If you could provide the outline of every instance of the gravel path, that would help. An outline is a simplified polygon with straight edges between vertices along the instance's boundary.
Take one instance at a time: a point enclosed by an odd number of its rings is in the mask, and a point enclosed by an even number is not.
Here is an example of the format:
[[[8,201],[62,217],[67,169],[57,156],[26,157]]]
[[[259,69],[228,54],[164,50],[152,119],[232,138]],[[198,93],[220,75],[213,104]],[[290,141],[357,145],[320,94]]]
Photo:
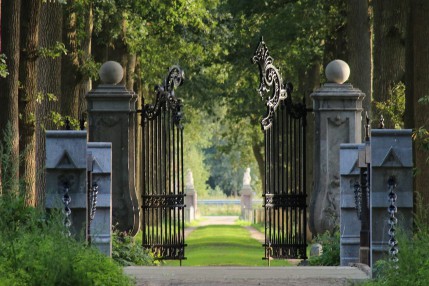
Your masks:
[[[124,272],[136,278],[138,286],[196,285],[207,285],[211,286],[218,285],[251,286],[262,285],[285,285],[308,286],[347,286],[354,285],[369,278],[364,273],[357,268],[351,267],[298,267],[296,266],[286,267],[188,267],[126,267]]]

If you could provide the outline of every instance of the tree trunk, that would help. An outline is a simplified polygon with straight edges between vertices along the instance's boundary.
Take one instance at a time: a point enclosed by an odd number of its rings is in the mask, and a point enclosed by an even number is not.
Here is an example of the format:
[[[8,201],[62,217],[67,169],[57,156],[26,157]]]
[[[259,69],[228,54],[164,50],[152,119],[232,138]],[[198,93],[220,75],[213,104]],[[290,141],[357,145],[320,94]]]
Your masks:
[[[429,2],[425,0],[413,0],[411,8],[411,17],[412,21],[411,30],[411,48],[413,55],[413,59],[411,68],[411,72],[413,76],[412,81],[406,86],[413,92],[414,118],[414,128],[417,129],[424,125],[427,130],[429,127],[429,105],[418,103],[419,99],[428,95],[429,85],[429,46],[426,41],[429,37],[429,20],[428,16],[429,10]],[[415,148],[415,166],[417,169],[417,173],[415,177],[415,189],[422,197],[424,206],[429,205],[429,192],[427,186],[427,179],[429,176],[429,166],[427,161],[428,155],[428,150],[422,147],[420,139],[416,141]]]
[[[36,129],[36,205],[44,206],[45,191],[46,187],[45,174],[44,170],[46,157],[45,134],[45,130],[57,129],[52,119],[51,113],[56,112],[60,113],[60,106],[58,101],[50,100],[46,95],[49,93],[55,95],[58,100],[61,94],[61,57],[56,58],[42,57],[38,61],[38,87],[40,92],[44,95],[42,101],[37,107],[36,117],[39,125]],[[46,48],[51,47],[62,40],[62,4],[56,2],[54,3],[46,3],[42,5],[41,11],[39,35],[39,45]]]
[[[19,123],[20,135],[20,153],[22,157],[20,164],[20,177],[24,187],[24,192],[26,196],[27,204],[31,205],[35,205],[35,200],[36,196],[35,191],[36,163],[35,165],[35,138],[36,116],[36,101],[38,89],[37,86],[37,64],[36,66],[38,43],[39,19],[41,4],[41,0],[22,1],[21,24],[21,44],[22,46],[20,58],[20,71],[19,78],[21,85],[19,92],[19,105],[20,119]]]
[[[136,58],[137,60],[136,54],[128,54],[127,65],[126,70],[127,68],[126,77],[126,89],[133,92],[134,88],[136,63]]]
[[[313,193],[314,185],[314,180],[313,176],[314,172],[314,143],[315,125],[314,116],[312,112],[308,112],[306,120],[306,146],[304,146],[306,149],[306,179],[307,205],[310,206]],[[320,86],[320,79],[321,59],[314,59],[312,64],[305,73],[304,81],[302,85],[303,91],[305,98],[305,102],[308,108],[312,108],[312,101],[310,98],[310,94],[316,89]],[[312,230],[308,227],[308,235],[307,239],[311,239],[312,234]],[[310,208],[309,208],[307,212],[309,217]]]
[[[346,28],[348,49],[348,62],[351,71],[349,81],[357,88],[361,89],[366,95],[363,101],[363,109],[371,114],[372,81],[372,49],[371,32],[368,2],[365,0],[361,1],[349,0],[347,2],[347,24]]]
[[[373,0],[374,20],[374,42],[373,59],[374,63],[373,90],[373,97],[374,101],[384,103],[388,100],[392,100],[393,88],[400,82],[404,82],[405,78],[405,43],[406,23],[408,15],[408,1],[398,0],[385,1],[383,0]],[[385,128],[395,128],[394,123],[390,117],[385,112]],[[375,107],[375,102],[373,108],[373,116],[380,117],[381,111]]]
[[[79,119],[79,89],[78,84],[81,80],[81,76],[79,70],[79,65],[77,31],[77,15],[73,8],[73,3],[68,2],[63,10],[64,11],[63,18],[63,42],[68,52],[67,55],[62,56],[61,89],[61,96],[60,100],[61,104],[61,114],[64,116],[68,116],[75,119]]]
[[[83,18],[85,19],[85,39],[82,45],[83,54],[82,55],[82,59],[80,60],[81,66],[85,65],[86,61],[91,59],[92,34],[93,30],[93,8],[92,3],[87,3],[86,13]],[[81,118],[87,110],[86,98],[85,97],[87,93],[91,90],[92,86],[92,82],[88,74],[84,74],[82,78],[78,85],[79,110],[78,113]]]
[[[0,100],[1,104],[0,111],[0,135],[3,139],[8,123],[10,126],[11,136],[10,140],[11,148],[10,172],[1,174],[9,181],[3,180],[2,185],[5,191],[17,191],[19,179],[18,163],[19,161],[19,121],[18,96],[19,79],[20,43],[20,22],[21,0],[13,1],[2,1],[1,5],[2,17],[1,21],[2,35],[2,51],[6,56],[9,75],[5,78],[0,78]]]

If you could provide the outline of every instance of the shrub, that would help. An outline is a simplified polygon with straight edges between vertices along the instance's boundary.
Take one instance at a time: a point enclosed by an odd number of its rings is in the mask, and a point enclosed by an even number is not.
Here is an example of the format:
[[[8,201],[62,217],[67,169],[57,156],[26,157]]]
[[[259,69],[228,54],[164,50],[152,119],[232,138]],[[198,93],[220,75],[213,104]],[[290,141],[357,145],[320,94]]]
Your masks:
[[[110,258],[105,256],[96,249],[90,247],[67,236],[62,222],[63,218],[61,213],[55,213],[47,217],[45,213],[34,208],[27,207],[23,198],[17,195],[3,194],[0,199],[0,285],[132,285],[131,279],[123,273],[122,268]]]
[[[114,230],[113,238],[112,245],[113,243],[112,258],[116,261],[122,266],[143,265],[155,265],[159,263],[155,258],[153,254],[147,250],[143,249],[141,245],[136,239],[125,232],[121,232],[117,230]]]
[[[26,205],[24,194],[20,194],[19,182],[16,178],[17,170],[17,165],[12,156],[10,140],[10,126],[3,136],[4,141],[0,142],[0,181],[1,185],[0,194],[0,286],[41,285],[47,286],[78,285],[88,286],[107,285],[133,285],[132,280],[122,272],[122,268],[115,261],[99,252],[97,249],[89,247],[83,243],[77,241],[68,235],[63,223],[64,215],[59,211],[48,214],[43,210],[32,207]]]
[[[314,238],[314,243],[318,243],[322,245],[323,252],[320,256],[316,256],[312,257],[308,260],[309,265],[316,266],[314,265],[329,266],[336,266],[340,265],[340,235],[339,231],[334,231],[333,235],[329,231],[327,231],[321,235],[317,235],[315,239]]]
[[[399,226],[396,237],[398,244],[399,251],[397,256],[399,261],[396,264],[388,259],[377,261],[375,268],[375,279],[364,284],[367,285],[388,285],[405,285],[420,286],[429,285],[429,254],[428,250],[429,240],[429,214],[427,211],[428,208],[422,205],[419,197],[417,199],[417,210],[421,211],[415,215],[415,232],[411,239],[409,233],[405,233]]]

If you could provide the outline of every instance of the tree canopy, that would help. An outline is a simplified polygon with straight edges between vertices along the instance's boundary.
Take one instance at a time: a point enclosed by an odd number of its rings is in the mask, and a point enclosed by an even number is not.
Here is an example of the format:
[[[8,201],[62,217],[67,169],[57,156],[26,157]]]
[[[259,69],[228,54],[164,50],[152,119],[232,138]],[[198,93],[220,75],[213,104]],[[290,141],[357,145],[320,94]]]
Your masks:
[[[186,73],[186,83],[176,92],[184,101],[185,115],[186,167],[193,171],[197,191],[207,194],[216,187],[228,195],[238,194],[244,169],[251,166],[256,191],[260,192],[263,178],[263,139],[259,121],[265,113],[264,100],[257,95],[258,69],[249,61],[262,35],[268,44],[276,66],[280,68],[285,81],[291,81],[295,88],[293,94],[294,100],[306,99],[307,104],[311,105],[308,95],[323,81],[323,66],[337,57],[351,63],[352,79],[358,83],[364,82],[368,100],[367,109],[371,98],[375,99],[371,110],[374,117],[383,114],[392,127],[404,126],[417,129],[416,138],[427,140],[422,114],[426,110],[418,100],[424,93],[415,73],[389,80],[390,74],[403,75],[407,60],[416,64],[421,55],[413,49],[424,30],[415,27],[429,27],[426,18],[411,21],[407,14],[416,13],[427,6],[422,0],[403,1],[363,1],[359,7],[352,1],[327,0],[274,0],[270,1],[250,0],[91,0],[51,1],[34,0],[28,1],[1,1],[2,48],[0,56],[0,96],[1,104],[0,129],[4,132],[8,121],[15,140],[12,145],[16,155],[34,147],[37,151],[27,153],[26,161],[37,161],[36,170],[43,167],[43,140],[33,139],[43,137],[43,128],[61,128],[61,118],[68,115],[77,121],[86,110],[84,95],[98,83],[97,70],[105,60],[117,60],[124,68],[125,76],[122,83],[137,93],[140,101],[150,102],[154,97],[153,87],[161,82],[169,66],[179,64]],[[32,205],[43,199],[43,177],[27,178],[36,175],[21,168],[18,173],[26,180],[29,193],[33,193]],[[383,61],[383,54],[393,50],[403,56],[397,58],[400,64]],[[28,74],[21,70],[32,61],[38,65]],[[422,175],[429,171],[427,164],[423,163],[418,165]],[[373,95],[370,87],[374,81],[377,91]],[[408,37],[411,44],[406,47],[404,37]],[[399,18],[395,16],[400,9],[404,13]],[[399,19],[395,25],[388,19]],[[387,46],[380,43],[392,39]],[[40,25],[44,29],[29,29]],[[27,104],[37,99],[37,105]],[[418,190],[426,194],[421,185]],[[378,91],[387,89],[381,96]],[[359,22],[354,19],[367,19]]]

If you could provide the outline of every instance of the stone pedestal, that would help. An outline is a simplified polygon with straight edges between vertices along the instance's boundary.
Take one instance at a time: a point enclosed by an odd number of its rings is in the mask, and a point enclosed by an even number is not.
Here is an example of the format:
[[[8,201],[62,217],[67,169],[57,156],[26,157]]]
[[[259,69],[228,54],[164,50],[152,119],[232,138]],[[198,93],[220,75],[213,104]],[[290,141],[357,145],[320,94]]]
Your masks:
[[[92,169],[92,183],[98,185],[98,193],[96,197],[96,208],[94,217],[91,223],[90,233],[91,237],[91,244],[95,246],[103,253],[111,257],[112,249],[112,198],[111,191],[112,193],[111,178],[112,167],[111,156],[111,143],[91,142],[88,145],[88,154],[91,154],[92,162],[91,161]]]
[[[185,219],[188,223],[196,219],[197,207],[197,194],[194,188],[194,184],[193,175],[191,170],[188,170],[186,177],[185,194]]]
[[[247,221],[253,221],[253,208],[252,204],[253,198],[253,190],[250,185],[244,185],[240,193],[241,195],[241,219]]]
[[[113,83],[107,82],[90,91],[86,96],[88,105],[88,140],[91,142],[112,142],[112,197],[113,207],[112,211],[113,219],[113,225],[117,224],[118,229],[125,231],[129,231],[133,235],[138,232],[139,224],[139,208],[136,194],[135,183],[135,152],[136,138],[135,134],[136,126],[136,95],[132,92],[126,90],[124,86],[116,85]]]
[[[389,227],[388,222],[390,216],[388,210],[390,205],[389,200],[389,180],[393,179],[396,185],[393,190],[397,197],[395,204],[397,208],[395,215],[401,228],[412,232],[413,220],[413,172],[412,149],[412,130],[400,130],[376,129],[371,131],[371,180],[370,213],[371,247],[370,251],[371,267],[381,258],[389,255],[389,249],[391,248],[388,244],[390,238],[388,234]],[[398,241],[399,249],[402,241]]]
[[[360,175],[360,171],[358,163],[359,149],[364,148],[366,144],[341,144],[340,147],[340,266],[347,266],[351,263],[358,263],[359,261],[360,238],[361,222],[358,217],[356,205],[354,184],[359,183]]]
[[[332,231],[335,227],[339,225],[340,196],[339,156],[341,143],[361,143],[361,123],[362,101],[365,95],[360,90],[355,88],[350,84],[327,83],[310,95],[313,100],[313,109],[315,117],[314,180],[314,189],[312,195],[310,207],[310,215],[309,226],[312,233],[323,233],[327,230]]]
[[[70,202],[68,206],[71,211],[69,218],[71,224],[69,228],[72,235],[78,236],[82,239],[86,239],[86,223],[88,218],[86,210],[87,204],[87,135],[86,131],[46,131],[46,190],[45,207],[48,209],[65,209],[63,199],[65,195],[70,198]]]

